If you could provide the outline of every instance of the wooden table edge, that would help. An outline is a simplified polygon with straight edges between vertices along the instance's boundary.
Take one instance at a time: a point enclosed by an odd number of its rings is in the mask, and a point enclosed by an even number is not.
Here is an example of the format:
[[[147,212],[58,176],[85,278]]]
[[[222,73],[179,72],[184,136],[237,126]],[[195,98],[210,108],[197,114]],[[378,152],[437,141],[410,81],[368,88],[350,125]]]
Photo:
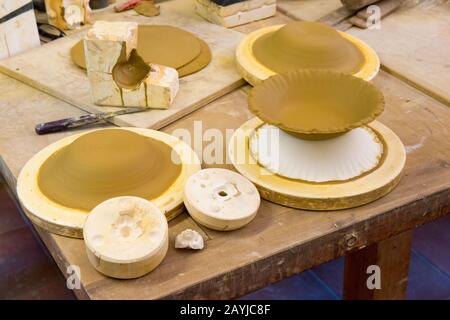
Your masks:
[[[232,270],[204,280],[193,285],[187,286],[171,294],[151,297],[149,299],[233,299],[254,291],[293,275],[334,259],[403,233],[423,224],[433,221],[450,213],[450,188],[444,187],[443,189],[429,195],[352,225],[348,225],[305,243],[301,243],[249,264],[243,265]],[[85,288],[88,296],[94,299],[103,297],[95,295],[97,288],[102,287],[104,280],[99,280],[90,284]],[[250,276],[259,278],[253,282],[257,285],[248,284],[245,291],[237,290],[233,283],[248,282]],[[311,259],[319,249],[322,253],[320,259]],[[221,287],[221,292],[229,292],[231,295],[224,296],[218,293],[217,287]],[[382,230],[388,230],[387,226],[394,226],[389,233],[382,234]],[[270,270],[270,273],[255,272],[255,270]],[[108,290],[107,286],[101,290]],[[282,264],[277,263],[284,260]]]

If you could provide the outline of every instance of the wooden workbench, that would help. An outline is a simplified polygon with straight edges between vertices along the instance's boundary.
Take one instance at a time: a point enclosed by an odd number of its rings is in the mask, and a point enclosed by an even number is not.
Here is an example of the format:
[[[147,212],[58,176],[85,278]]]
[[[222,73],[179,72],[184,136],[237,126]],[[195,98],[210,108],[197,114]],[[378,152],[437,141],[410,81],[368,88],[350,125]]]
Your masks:
[[[51,234],[39,228],[35,228],[65,276],[69,264],[81,267],[81,288],[73,291],[79,298],[102,299],[217,298],[235,298],[340,256],[346,256],[344,298],[403,298],[405,293],[412,231],[416,226],[430,222],[450,212],[450,110],[443,99],[437,100],[420,88],[420,81],[415,82],[416,89],[410,85],[397,75],[402,70],[396,70],[395,76],[383,71],[372,82],[385,93],[386,108],[379,120],[391,128],[405,144],[408,156],[405,174],[397,188],[385,197],[370,204],[354,209],[330,212],[317,212],[296,210],[263,201],[255,220],[243,229],[232,232],[219,232],[200,227],[184,213],[169,223],[171,248],[162,264],[150,274],[136,280],[117,280],[101,276],[88,262],[82,241]],[[34,133],[34,124],[45,121],[82,114],[81,110],[6,76],[0,74],[0,169],[11,189],[15,190],[16,179],[21,168],[30,157],[45,146],[73,132],[39,136]],[[162,129],[167,134],[178,128],[185,128],[193,132],[195,121],[202,121],[203,130],[215,127],[223,132],[227,129],[235,129],[252,116],[247,109],[248,86],[243,86]],[[206,241],[206,249],[200,252],[173,250],[174,236],[187,227],[195,229],[202,233]],[[382,269],[382,289],[373,291],[366,290],[366,267],[377,263]],[[288,22],[291,18],[279,12],[274,18],[235,28],[239,31],[249,32],[263,26]],[[204,167],[230,166],[204,163]],[[407,72],[414,73],[414,64]]]

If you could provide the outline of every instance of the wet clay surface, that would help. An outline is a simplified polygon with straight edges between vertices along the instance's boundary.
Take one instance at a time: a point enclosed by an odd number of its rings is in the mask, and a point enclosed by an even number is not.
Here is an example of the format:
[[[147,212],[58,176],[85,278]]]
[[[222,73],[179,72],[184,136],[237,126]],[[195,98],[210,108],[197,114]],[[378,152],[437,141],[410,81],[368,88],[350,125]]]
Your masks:
[[[38,185],[43,194],[51,200],[64,206],[89,211],[102,202],[110,198],[120,196],[136,196],[151,200],[161,195],[172,185],[181,172],[181,165],[172,161],[172,148],[163,142],[126,130],[116,129],[105,129],[91,132],[82,136],[53,154],[42,164],[38,176]]]
[[[117,63],[114,67],[112,71],[112,76],[116,84],[121,88],[132,89],[136,89],[148,75],[151,69],[149,65],[138,55],[135,49],[133,49],[130,54],[128,61]]]
[[[249,94],[249,109],[256,115],[266,122],[287,131],[305,134],[325,134],[322,138],[329,138],[335,135],[363,125],[375,119],[384,110],[384,98],[382,93],[373,85],[363,80],[350,75],[321,70],[298,70],[289,73],[273,76],[261,84],[254,87]],[[301,138],[308,138],[304,134]]]
[[[146,63],[153,63],[168,66],[177,69],[180,77],[197,72],[207,66],[211,60],[211,52],[206,42],[200,39],[191,33],[175,27],[169,26],[147,25],[140,25],[138,31],[138,37],[137,52]],[[74,63],[84,69],[86,69],[83,42],[81,39],[71,50],[71,57]]]
[[[199,41],[201,46],[201,53],[193,60],[189,63],[177,69],[178,72],[180,77],[186,76],[195,73],[199,71],[205,67],[211,62],[212,56],[211,51],[207,43],[204,41],[198,38]]]
[[[356,73],[362,66],[364,62],[364,57],[354,44],[342,37],[336,30],[323,24],[315,22],[292,22],[277,30],[269,33],[256,40],[253,46],[253,53],[257,60],[268,68],[278,73],[286,72],[298,69],[324,69],[351,74]]]
[[[138,33],[138,52],[146,62],[156,63],[178,69],[178,68],[187,64],[196,58],[201,52],[201,46],[197,37],[193,34],[176,27],[169,26],[149,25],[144,26],[139,26]]]
[[[150,17],[156,16],[160,14],[160,7],[155,5],[153,0],[148,0],[150,1],[144,1],[137,5],[134,9],[135,11],[141,15],[145,16]]]

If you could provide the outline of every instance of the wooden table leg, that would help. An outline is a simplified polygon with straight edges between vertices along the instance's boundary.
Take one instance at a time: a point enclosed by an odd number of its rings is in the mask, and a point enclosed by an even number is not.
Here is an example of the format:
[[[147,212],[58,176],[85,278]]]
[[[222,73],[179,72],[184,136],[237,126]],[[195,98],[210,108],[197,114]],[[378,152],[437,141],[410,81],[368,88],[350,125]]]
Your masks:
[[[412,237],[412,230],[410,230],[359,250],[353,251],[346,255],[345,259],[344,282],[344,290],[343,295],[344,299],[372,300],[395,299],[404,299],[406,293]],[[370,281],[373,285],[374,273],[373,269],[368,272],[368,267],[372,265],[379,266],[381,282],[381,289],[369,289],[367,283],[370,276]]]

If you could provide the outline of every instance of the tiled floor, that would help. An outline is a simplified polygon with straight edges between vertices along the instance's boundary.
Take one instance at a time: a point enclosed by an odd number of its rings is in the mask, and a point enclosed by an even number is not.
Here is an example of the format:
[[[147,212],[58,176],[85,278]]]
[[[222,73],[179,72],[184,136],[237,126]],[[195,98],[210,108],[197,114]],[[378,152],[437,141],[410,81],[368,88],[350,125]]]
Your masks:
[[[65,285],[65,280],[55,263],[32,230],[30,225],[27,224],[20,214],[9,194],[2,178],[0,176],[0,299],[74,299],[74,295]]]
[[[66,288],[64,278],[56,265],[36,236],[31,228],[21,216],[10,196],[3,181],[0,176],[0,299],[74,299],[72,292]],[[410,299],[450,299],[450,216],[446,217],[417,229],[414,234],[413,251],[411,257],[408,292],[406,296]],[[277,283],[246,296],[241,299],[341,299],[343,266],[344,260],[340,258]]]
[[[411,256],[407,295],[407,299],[450,299],[450,216],[446,216],[432,223],[422,226],[415,230],[413,238],[413,250]],[[248,295],[243,299],[257,299],[261,298],[274,299],[341,299],[342,295],[344,263],[344,258],[340,258],[292,277]]]

